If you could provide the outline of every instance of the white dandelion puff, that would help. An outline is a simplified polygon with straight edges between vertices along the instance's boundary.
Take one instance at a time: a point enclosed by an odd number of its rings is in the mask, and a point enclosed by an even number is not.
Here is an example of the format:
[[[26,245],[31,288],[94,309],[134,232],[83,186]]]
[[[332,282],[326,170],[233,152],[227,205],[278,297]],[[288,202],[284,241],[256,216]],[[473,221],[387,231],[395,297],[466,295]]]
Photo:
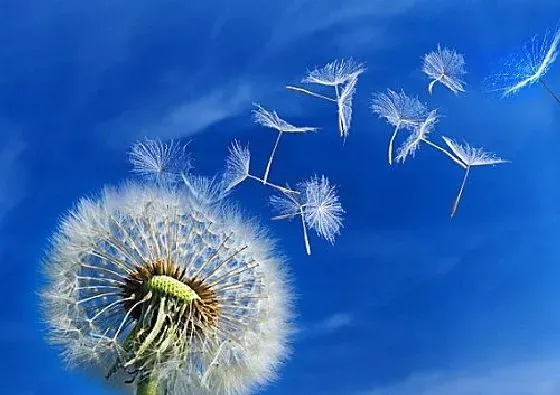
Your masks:
[[[307,255],[311,255],[311,248],[308,236],[308,229],[313,229],[319,237],[323,238],[333,244],[336,236],[340,233],[343,225],[342,218],[344,211],[340,202],[335,186],[330,183],[328,178],[324,176],[319,177],[315,176],[308,180],[298,184],[296,189],[301,194],[289,194],[275,195],[270,198],[270,203],[278,215],[272,218],[275,220],[286,219],[292,219],[299,215],[301,219],[304,242]]]
[[[50,342],[60,347],[65,360],[72,367],[83,365],[111,383],[134,386],[138,395],[240,394],[249,392],[273,379],[281,362],[286,358],[291,330],[291,312],[292,294],[287,284],[282,262],[264,233],[257,225],[243,219],[226,206],[208,206],[183,189],[130,184],[117,188],[106,188],[98,200],[83,199],[62,221],[45,260],[46,285],[42,297]]]
[[[465,173],[460,187],[451,210],[451,218],[455,215],[457,209],[460,202],[467,179],[469,175],[470,169],[473,166],[483,166],[500,164],[509,162],[491,153],[487,153],[481,147],[479,148],[473,147],[466,143],[462,145],[447,137],[443,136],[442,137],[447,145],[462,162],[465,168]]]
[[[535,36],[519,50],[509,55],[503,63],[500,71],[491,76],[486,80],[489,90],[501,92],[503,97],[511,96],[517,93],[521,90],[538,82],[551,96],[560,105],[560,99],[545,82],[543,78],[557,57],[560,44],[560,25],[555,32],[547,31],[543,37],[539,37]]]
[[[423,60],[423,71],[431,80],[428,86],[428,90],[431,95],[435,83],[439,82],[455,93],[464,92],[464,81],[460,79],[465,73],[465,63],[463,55],[447,48],[443,48],[438,43],[437,50],[425,54]]]
[[[425,104],[421,102],[417,97],[410,97],[402,90],[398,92],[388,89],[386,93],[374,93],[371,106],[372,111],[380,117],[385,118],[388,123],[395,127],[390,139],[388,149],[388,163],[392,165],[393,145],[398,132],[402,128],[412,129],[416,127],[426,119],[428,111]]]
[[[170,142],[165,143],[159,139],[149,139],[147,138],[134,143],[130,149],[128,156],[129,163],[133,166],[132,172],[162,184],[176,182],[181,179],[181,174],[188,172],[191,168],[191,159],[186,149],[188,144],[180,144],[179,142],[171,140]]]
[[[279,117],[276,111],[268,111],[258,104],[254,103],[255,108],[253,112],[254,120],[259,125],[276,130],[278,134],[273,148],[267,164],[263,178],[264,182],[267,182],[270,170],[280,139],[284,133],[295,134],[300,134],[317,131],[319,129],[315,127],[299,127],[291,124]]]
[[[338,115],[338,127],[340,136],[345,140],[349,133],[352,111],[352,99],[355,92],[357,82],[360,75],[366,71],[365,64],[356,61],[351,58],[347,60],[335,60],[322,67],[309,72],[302,82],[319,84],[320,85],[333,87],[335,92],[335,98],[331,97],[299,87],[293,86],[288,86],[285,88],[295,91],[311,95],[311,96],[336,103]]]

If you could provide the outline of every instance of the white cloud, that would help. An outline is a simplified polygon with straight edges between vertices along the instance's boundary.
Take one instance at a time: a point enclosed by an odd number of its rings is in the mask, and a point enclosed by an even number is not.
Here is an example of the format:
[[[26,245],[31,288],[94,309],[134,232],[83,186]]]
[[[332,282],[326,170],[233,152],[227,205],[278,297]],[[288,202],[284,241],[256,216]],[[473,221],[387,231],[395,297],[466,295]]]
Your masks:
[[[217,88],[195,99],[184,101],[171,107],[162,114],[152,115],[146,115],[145,111],[139,111],[125,114],[101,127],[99,131],[110,145],[118,145],[127,144],[140,137],[159,137],[165,139],[191,136],[200,132],[216,123],[237,115],[249,107],[257,93],[253,84],[247,81],[242,81],[229,84],[223,88]]]
[[[304,326],[300,332],[300,337],[305,338],[316,337],[330,334],[351,326],[355,324],[355,316],[352,314],[344,312],[339,312],[326,317],[321,320]]]
[[[355,395],[556,395],[560,394],[560,361],[556,360],[549,361],[536,361],[516,364],[487,370],[483,369],[470,372],[439,372],[415,374],[400,382],[358,393]]]

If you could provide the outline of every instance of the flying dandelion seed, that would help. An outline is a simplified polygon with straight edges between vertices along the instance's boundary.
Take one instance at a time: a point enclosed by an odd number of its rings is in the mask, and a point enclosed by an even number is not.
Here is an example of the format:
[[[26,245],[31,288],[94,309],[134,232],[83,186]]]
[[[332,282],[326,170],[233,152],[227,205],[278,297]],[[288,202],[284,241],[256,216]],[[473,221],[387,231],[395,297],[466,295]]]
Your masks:
[[[284,133],[295,134],[300,134],[317,131],[319,129],[315,127],[297,127],[280,118],[276,112],[277,111],[269,111],[254,102],[255,110],[253,111],[255,123],[268,128],[275,129],[278,133],[275,143],[267,164],[263,178],[263,183],[267,182],[269,173],[280,139]]]
[[[340,136],[345,141],[349,134],[352,114],[352,105],[353,95],[355,94],[358,77],[354,75],[349,81],[344,84],[340,94],[337,101],[338,111],[338,116],[339,130]]]
[[[426,118],[428,112],[425,104],[419,101],[418,97],[410,97],[402,90],[398,92],[388,89],[386,93],[374,93],[371,106],[372,111],[380,117],[385,118],[387,122],[395,128],[389,142],[388,151],[388,164],[392,165],[393,145],[398,132],[402,128],[413,129],[420,125]]]
[[[285,193],[294,193],[294,191],[276,184],[271,183],[259,177],[250,174],[250,161],[251,155],[248,147],[242,147],[236,139],[229,149],[229,154],[226,160],[226,169],[223,178],[223,184],[225,185],[224,192],[228,193],[235,187],[247,179],[253,179],[264,185],[268,186]]]
[[[443,48],[438,43],[437,50],[424,54],[423,63],[423,71],[431,80],[428,86],[428,90],[431,95],[435,83],[439,82],[455,93],[464,92],[464,81],[461,80],[462,75],[466,74],[464,56],[453,50]]]
[[[131,148],[128,155],[129,162],[133,167],[132,172],[153,181],[162,184],[174,183],[181,179],[181,174],[188,172],[191,168],[191,159],[186,150],[187,144],[182,145],[173,140],[168,143],[164,143],[159,139],[149,139],[147,138],[135,143]]]
[[[62,221],[45,261],[45,270],[48,283],[42,293],[42,298],[50,342],[61,347],[64,358],[71,367],[83,365],[112,383],[130,386],[139,395],[242,394],[270,381],[286,356],[291,326],[292,293],[287,285],[281,262],[263,231],[226,206],[210,206],[191,194],[188,189],[131,183],[117,188],[106,188],[97,200],[83,199]]]
[[[363,73],[366,69],[364,63],[358,62],[351,58],[347,59],[335,60],[321,67],[308,72],[308,75],[301,81],[305,83],[313,83],[328,86],[336,87]]]
[[[334,98],[302,88],[294,86],[288,86],[285,88],[295,91],[311,95],[311,96],[336,103],[338,112],[338,127],[340,136],[345,140],[349,134],[352,111],[352,99],[356,89],[356,86],[359,76],[366,71],[365,64],[357,62],[351,58],[347,60],[336,60],[312,71],[301,81],[304,83],[313,83],[334,88],[335,94]]]
[[[447,145],[462,162],[465,169],[465,173],[458,193],[453,204],[450,216],[453,217],[455,214],[461,199],[466,182],[470,172],[470,167],[475,166],[495,165],[498,164],[507,163],[509,162],[492,154],[486,152],[481,148],[477,148],[473,147],[468,144],[460,145],[448,137],[442,136],[442,137]]]
[[[342,218],[344,211],[340,202],[336,189],[325,176],[320,177],[315,176],[310,179],[297,185],[296,191],[300,191],[300,194],[287,193],[280,195],[275,195],[270,198],[270,203],[278,215],[272,218],[275,220],[286,219],[290,220],[300,215],[302,224],[302,228],[306,253],[311,256],[311,248],[308,236],[308,228],[316,231],[317,235],[333,244],[335,239],[336,235],[340,234],[342,227]]]
[[[465,167],[465,165],[455,156],[447,150],[428,139],[428,134],[432,132],[439,119],[439,115],[437,114],[437,110],[432,110],[419,125],[415,127],[413,131],[398,150],[396,158],[397,163],[402,162],[403,164],[408,156],[414,157],[420,143],[424,143],[444,154],[460,166]]]
[[[534,36],[530,41],[523,46],[521,50],[511,54],[503,63],[501,71],[491,76],[486,80],[489,90],[501,92],[503,97],[511,96],[517,93],[521,90],[532,85],[537,82],[545,89],[558,104],[560,104],[560,97],[554,93],[552,89],[546,84],[543,78],[548,71],[552,63],[556,60],[560,43],[560,25],[555,32],[547,31],[542,38]]]

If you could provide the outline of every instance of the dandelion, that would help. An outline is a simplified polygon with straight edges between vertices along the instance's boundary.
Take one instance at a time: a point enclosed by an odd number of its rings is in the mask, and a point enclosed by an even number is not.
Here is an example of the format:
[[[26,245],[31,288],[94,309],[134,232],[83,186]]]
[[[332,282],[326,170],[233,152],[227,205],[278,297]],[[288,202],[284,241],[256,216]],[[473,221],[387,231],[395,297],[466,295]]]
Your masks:
[[[349,133],[352,111],[352,98],[355,92],[357,81],[359,76],[366,71],[365,64],[357,62],[351,58],[346,60],[344,59],[331,62],[322,67],[310,71],[306,77],[301,81],[304,83],[313,83],[334,88],[335,94],[334,98],[302,88],[294,86],[287,86],[288,89],[311,95],[318,98],[336,103],[338,111],[338,123],[340,136],[345,140]]]
[[[414,130],[397,152],[396,161],[404,163],[408,156],[414,157],[416,151],[421,143],[424,143],[437,150],[443,153],[452,160],[459,165],[465,167],[465,165],[456,157],[442,147],[434,143],[427,138],[428,134],[432,132],[439,119],[439,117],[436,110],[432,110],[421,123]]]
[[[159,139],[150,139],[146,138],[135,143],[131,148],[128,155],[128,159],[133,168],[132,172],[144,177],[162,184],[167,184],[179,181],[181,178],[181,174],[189,171],[191,167],[191,160],[189,155],[186,150],[187,144],[182,145],[177,142],[172,140],[168,143],[164,143]]]
[[[336,236],[340,233],[342,226],[342,216],[344,212],[335,187],[331,185],[328,178],[324,176],[319,177],[315,176],[310,179],[299,184],[296,189],[301,194],[285,193],[281,195],[275,195],[270,198],[270,203],[274,210],[279,214],[272,218],[275,220],[286,219],[290,220],[299,215],[301,219],[305,247],[307,255],[311,255],[311,248],[308,236],[308,228],[316,231],[317,235],[333,244]]]
[[[427,112],[426,105],[419,101],[418,97],[409,97],[403,90],[396,92],[388,89],[386,93],[374,93],[371,108],[373,112],[382,118],[385,118],[387,122],[395,128],[389,142],[388,153],[388,163],[392,165],[393,145],[398,132],[402,128],[413,129],[420,125],[427,117]]]
[[[464,92],[464,81],[461,80],[461,76],[466,74],[464,56],[453,50],[443,48],[438,43],[437,50],[424,54],[423,63],[423,71],[431,80],[428,86],[428,90],[431,95],[435,83],[439,82],[455,93]]]
[[[560,27],[553,33],[548,30],[542,38],[535,36],[527,43],[523,46],[521,50],[511,54],[503,63],[501,71],[489,77],[486,82],[489,86],[490,90],[502,92],[502,97],[506,97],[517,93],[521,90],[538,82],[551,96],[560,105],[560,99],[545,82],[543,78],[557,57],[560,44]]]
[[[477,148],[473,147],[468,144],[460,145],[450,138],[443,136],[444,141],[457,157],[462,161],[465,172],[459,191],[455,199],[451,212],[451,218],[455,215],[457,209],[471,168],[473,166],[477,166],[494,165],[509,162],[492,154],[486,152],[481,148]]]
[[[269,186],[282,192],[293,193],[295,192],[279,185],[268,182],[261,178],[250,173],[250,161],[251,155],[248,146],[242,147],[236,139],[229,149],[229,154],[226,160],[226,169],[223,177],[224,193],[229,193],[230,190],[246,180],[247,179],[252,179],[257,181],[264,185]]]
[[[226,206],[210,206],[193,196],[188,189],[130,183],[117,188],[106,188],[97,200],[84,199],[66,215],[54,237],[45,261],[47,283],[42,295],[50,342],[60,347],[65,360],[71,367],[82,365],[116,385],[129,386],[137,395],[242,394],[271,380],[286,355],[291,329],[291,293],[279,258],[261,229]]]
[[[253,113],[254,115],[254,121],[258,124],[264,127],[275,129],[278,133],[273,149],[268,161],[263,178],[263,181],[266,183],[268,179],[268,175],[279,143],[280,139],[284,133],[295,134],[301,134],[309,132],[314,132],[319,129],[315,127],[297,127],[280,118],[276,112],[277,111],[269,111],[257,104],[253,104],[256,108]]]

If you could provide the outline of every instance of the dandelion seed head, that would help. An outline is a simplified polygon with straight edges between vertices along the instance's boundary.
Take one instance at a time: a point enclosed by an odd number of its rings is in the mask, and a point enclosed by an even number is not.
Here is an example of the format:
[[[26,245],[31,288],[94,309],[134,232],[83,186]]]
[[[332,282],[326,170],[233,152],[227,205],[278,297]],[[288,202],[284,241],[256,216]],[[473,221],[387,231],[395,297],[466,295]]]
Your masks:
[[[504,61],[499,71],[485,80],[485,84],[488,90],[493,91],[501,92],[503,98],[515,94],[521,90],[532,85],[540,80],[548,71],[552,63],[556,60],[560,43],[560,25],[556,31],[547,31],[542,38],[535,36],[529,41],[523,45],[521,49],[510,54]]]
[[[467,166],[480,166],[507,163],[508,161],[499,157],[494,154],[486,152],[482,147],[473,147],[467,143],[461,145],[452,139],[444,136],[442,136],[446,144],[459,159]]]
[[[423,72],[432,80],[429,86],[429,92],[431,93],[434,83],[438,81],[455,93],[464,92],[464,82],[460,78],[466,73],[465,68],[465,63],[463,55],[447,48],[443,48],[438,43],[437,50],[424,54],[423,67]]]
[[[253,116],[255,123],[265,127],[274,129],[280,132],[291,133],[300,133],[313,132],[319,129],[315,127],[298,127],[291,124],[279,117],[276,111],[271,111],[267,110],[258,104],[254,103],[252,104],[256,107],[253,111]]]
[[[70,366],[84,366],[114,383],[124,385],[125,380],[133,380],[136,385],[143,385],[147,376],[160,394],[241,394],[271,380],[287,354],[291,329],[290,316],[292,296],[278,257],[266,235],[259,227],[225,206],[208,206],[196,200],[185,189],[129,184],[116,188],[106,188],[98,200],[83,199],[63,220],[44,263],[48,284],[41,293],[50,341],[61,348],[63,357]]]
[[[372,111],[380,117],[385,119],[391,125],[396,127],[413,128],[419,125],[426,117],[428,112],[425,104],[421,102],[417,97],[409,97],[402,89],[398,92],[388,89],[386,93],[374,93],[371,106]]]
[[[172,140],[166,144],[159,139],[150,139],[146,138],[133,144],[128,154],[129,163],[133,166],[132,172],[153,181],[160,183],[171,183],[179,181],[182,173],[188,172],[191,168],[191,159],[186,149],[187,145]]]
[[[334,60],[321,67],[308,72],[308,75],[301,81],[305,83],[314,83],[327,86],[337,86],[344,83],[366,71],[365,64],[354,60],[352,57],[347,59]]]
[[[405,141],[401,147],[400,146],[397,152],[396,161],[404,163],[409,156],[414,157],[419,145],[422,140],[426,138],[429,133],[433,130],[435,126],[438,121],[438,117],[437,110],[432,110],[421,124],[417,126],[414,130]]]

